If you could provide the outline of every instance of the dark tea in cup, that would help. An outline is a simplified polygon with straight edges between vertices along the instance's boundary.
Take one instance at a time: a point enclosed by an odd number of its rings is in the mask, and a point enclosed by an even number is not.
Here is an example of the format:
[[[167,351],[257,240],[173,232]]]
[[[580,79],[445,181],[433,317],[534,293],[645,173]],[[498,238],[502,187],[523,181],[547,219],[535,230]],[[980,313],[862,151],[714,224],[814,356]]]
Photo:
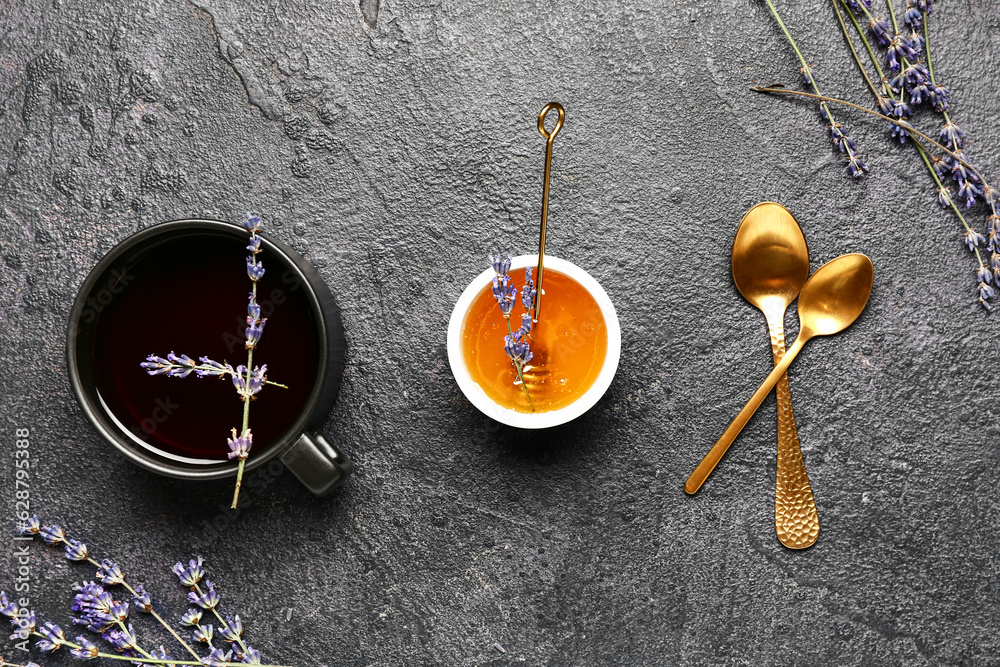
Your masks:
[[[149,375],[140,365],[150,354],[165,356],[171,352],[198,360],[201,356],[236,367],[246,363],[247,304],[251,285],[246,273],[247,233],[239,226],[212,220],[180,220],[147,228],[117,245],[86,278],[71,313],[67,344],[70,378],[83,411],[102,437],[135,463],[162,474],[192,479],[212,479],[234,475],[238,464],[228,458],[231,429],[242,427],[243,404],[230,377]],[[314,492],[322,495],[339,484],[354,468],[349,459],[313,429],[321,423],[339,391],[344,364],[344,340],[339,311],[328,288],[313,268],[293,250],[265,236],[259,258],[266,272],[257,283],[257,301],[267,325],[254,350],[253,365],[267,364],[267,379],[285,386],[266,385],[254,398],[248,424],[253,434],[253,449],[246,463],[249,470],[277,456]]]

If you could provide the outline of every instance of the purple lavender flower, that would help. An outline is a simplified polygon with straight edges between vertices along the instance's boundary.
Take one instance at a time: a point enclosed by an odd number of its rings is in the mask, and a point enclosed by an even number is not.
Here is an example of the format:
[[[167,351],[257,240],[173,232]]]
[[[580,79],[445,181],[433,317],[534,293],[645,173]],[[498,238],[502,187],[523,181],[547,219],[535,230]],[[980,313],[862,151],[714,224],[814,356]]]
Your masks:
[[[204,612],[200,609],[190,609],[181,617],[180,621],[182,625],[191,626],[196,626],[200,624],[202,616]]]
[[[996,284],[1000,285],[1000,275],[1000,252],[994,251],[990,257],[990,265],[993,272],[995,285]]]
[[[249,646],[247,646],[242,658],[242,662],[246,664],[257,665],[261,665],[261,654],[255,649]]]
[[[247,250],[254,254],[257,254],[261,252],[261,237],[255,235],[251,236],[249,245],[247,246]]]
[[[920,10],[929,14],[932,12],[932,0],[914,0],[914,5]]]
[[[189,560],[188,566],[186,568],[180,561],[173,566],[172,570],[178,577],[182,585],[187,586],[195,586],[203,578],[205,573],[202,566],[203,562],[202,558],[198,556],[197,560],[193,559]]]
[[[146,361],[141,363],[140,366],[145,369],[149,375],[155,375],[164,374],[168,372],[173,365],[168,360],[151,353],[146,359]]]
[[[132,597],[132,603],[137,609],[145,613],[149,613],[153,610],[151,595],[141,586],[135,586],[135,593]]]
[[[259,234],[263,229],[263,224],[261,216],[249,213],[247,215],[247,219],[241,224],[253,235]]]
[[[185,354],[177,355],[172,352],[167,355],[167,359],[172,365],[165,373],[170,377],[177,377],[182,378],[186,377],[195,370],[197,363]]]
[[[955,122],[949,121],[943,125],[939,133],[939,140],[953,151],[957,151],[962,149],[966,135]]]
[[[247,390],[250,396],[256,395],[263,387],[266,381],[267,364],[263,364],[254,368],[252,372],[248,383]]]
[[[964,242],[971,253],[978,245],[986,240],[981,234],[970,228],[964,235]]]
[[[950,91],[944,87],[929,83],[928,86],[928,98],[935,111],[942,113],[950,108]]]
[[[79,645],[79,648],[73,648],[69,651],[73,656],[79,659],[88,660],[96,658],[99,652],[98,647],[83,636],[79,636],[75,639]]]
[[[137,637],[132,624],[130,623],[125,630],[118,628],[110,629],[103,634],[103,638],[110,643],[117,651],[122,652],[135,649],[137,642]]]
[[[199,595],[196,591],[189,592],[188,597],[189,602],[195,604],[204,609],[214,609],[220,603],[220,598],[214,589],[214,587],[210,581],[206,580],[205,585],[206,591]]]
[[[245,346],[246,349],[254,349],[259,341],[261,337],[264,326],[266,322],[266,318],[262,320],[256,318],[252,315],[248,315],[247,320],[247,327],[245,330],[246,341]],[[256,311],[258,315],[260,310],[257,306]],[[257,305],[252,302],[253,307]]]
[[[951,188],[945,186],[938,189],[938,202],[942,208],[947,208],[951,206],[952,200],[952,192]]]
[[[912,130],[912,126],[904,121],[900,121],[900,124],[893,124],[891,130],[891,137],[898,139],[901,143],[905,143],[907,138],[909,137],[909,130]]]
[[[167,653],[163,646],[158,647],[160,648],[153,649],[150,653],[154,659],[166,661],[170,660],[171,656]],[[171,663],[167,662],[159,666],[162,667],[178,667]]]
[[[96,574],[97,577],[106,585],[118,585],[124,583],[124,574],[117,564],[108,559],[103,559]]]
[[[800,68],[800,74],[802,75],[802,79],[805,85],[816,85],[813,73],[813,65],[808,65],[805,67]]]
[[[40,534],[44,542],[48,545],[52,546],[65,541],[65,534],[63,530],[60,526],[54,524],[52,525],[44,525],[40,530]]]
[[[870,169],[859,154],[852,152],[845,156],[848,164],[847,169],[851,176],[855,178],[859,178]]]
[[[922,16],[921,11],[908,1],[906,10],[903,17],[903,21],[908,25],[915,30],[918,30],[922,25]]]
[[[0,590],[0,614],[10,619],[14,619],[18,617],[20,613],[19,606],[14,602],[8,599],[6,592]]]
[[[926,66],[922,63],[917,62],[908,65],[902,72],[906,86],[911,87],[921,82],[929,80],[929,72]]]
[[[862,6],[866,9],[871,9],[872,0],[847,0],[848,4],[853,12],[858,13],[862,13]]]
[[[991,308],[987,300],[994,295],[994,288],[985,282],[980,282],[978,286],[978,298],[979,302],[985,309],[990,310]]]
[[[509,335],[504,337],[505,344],[504,349],[510,359],[517,364],[526,364],[533,358],[533,354],[530,350],[530,345],[522,340],[523,336],[520,329],[513,331],[513,336]]]
[[[208,656],[202,658],[202,663],[211,667],[226,667],[226,663],[232,662],[233,651],[229,651],[225,652],[218,648],[213,648]]]
[[[958,196],[966,198],[966,209],[970,208],[976,204],[976,197],[982,194],[982,191],[976,183],[971,179],[956,179],[959,185]]]
[[[226,623],[219,628],[220,635],[229,642],[238,643],[244,631],[243,625],[239,615],[226,617]]]
[[[40,534],[41,524],[39,518],[36,516],[32,516],[25,521],[19,528],[19,534],[23,536],[32,536]]]
[[[829,127],[832,141],[835,147],[841,152],[851,152],[855,151],[857,147],[854,141],[838,122]]]
[[[253,256],[249,256],[247,259],[247,270],[248,276],[252,282],[257,282],[263,277],[265,270],[262,264],[255,261]]]
[[[38,633],[44,636],[37,641],[36,647],[43,652],[51,652],[56,650],[62,646],[66,641],[63,631],[60,627],[47,621],[42,627],[38,628]]]
[[[498,253],[495,255],[489,255],[489,259],[494,272],[498,275],[504,275],[510,272],[511,258]]]
[[[880,16],[871,20],[868,26],[868,29],[879,44],[884,47],[890,44],[892,39],[891,26],[886,20]]]
[[[893,112],[896,117],[901,119],[910,117],[912,114],[912,110],[906,102],[900,100],[895,102],[893,108]]]
[[[978,281],[986,283],[990,283],[992,280],[992,274],[989,268],[985,264],[981,264],[976,270],[977,278]]]
[[[493,294],[504,316],[509,318],[516,296],[516,289],[511,285],[509,275],[493,277],[492,288]]]
[[[886,53],[889,66],[892,71],[899,71],[902,65],[901,61],[915,59],[916,53],[905,36],[897,33],[888,44]]]
[[[530,311],[533,310],[537,292],[535,288],[535,283],[532,276],[533,267],[529,266],[525,268],[525,285],[522,289],[522,303],[526,311]]]
[[[522,322],[521,327],[517,330],[522,332],[522,336],[525,336],[531,333],[533,323],[532,316],[528,313],[522,313]]]
[[[924,36],[919,31],[914,30],[908,37],[911,48],[915,51],[916,57],[920,57],[924,52],[926,44]]]
[[[17,618],[11,620],[11,624],[17,626],[10,638],[23,640],[29,639],[36,628],[37,620],[34,612],[29,610],[26,615],[22,614]]]
[[[74,539],[70,539],[66,544],[65,549],[66,558],[73,561],[82,561],[87,559],[88,555],[88,551],[87,546],[78,540]]]
[[[929,90],[927,82],[922,81],[909,89],[910,97],[909,103],[915,106],[921,104],[929,94]]]
[[[213,640],[214,633],[213,626],[209,624],[209,625],[198,625],[193,633],[194,640],[211,645]]]
[[[202,367],[195,370],[198,377],[213,376],[224,376],[228,371],[227,365],[222,364],[205,356],[199,358]],[[203,368],[207,366],[210,368]]]
[[[232,381],[239,395],[244,399],[248,395],[246,379],[247,369],[245,365],[239,365],[232,374]]]
[[[229,459],[238,458],[242,460],[247,458],[252,447],[252,434],[249,428],[243,432],[242,436],[237,437],[237,431],[234,427],[232,430],[232,437],[228,439],[228,443],[230,450],[228,457]]]

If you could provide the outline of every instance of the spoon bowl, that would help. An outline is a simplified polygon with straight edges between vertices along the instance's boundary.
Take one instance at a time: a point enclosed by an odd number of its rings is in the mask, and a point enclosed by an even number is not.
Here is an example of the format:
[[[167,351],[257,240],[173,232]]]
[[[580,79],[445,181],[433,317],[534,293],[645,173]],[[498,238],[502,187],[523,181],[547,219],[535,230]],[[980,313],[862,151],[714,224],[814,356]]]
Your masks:
[[[765,202],[755,206],[744,215],[737,230],[733,245],[731,260],[733,278],[737,288],[746,300],[766,313],[783,313],[796,297],[809,277],[809,259],[807,245],[799,224],[788,210],[779,204],[771,202]]]
[[[867,304],[873,285],[873,265],[867,256],[855,253],[838,257],[817,270],[804,285],[799,297],[798,310],[800,325],[799,339],[805,341],[815,336],[835,334],[845,329],[857,319]]]

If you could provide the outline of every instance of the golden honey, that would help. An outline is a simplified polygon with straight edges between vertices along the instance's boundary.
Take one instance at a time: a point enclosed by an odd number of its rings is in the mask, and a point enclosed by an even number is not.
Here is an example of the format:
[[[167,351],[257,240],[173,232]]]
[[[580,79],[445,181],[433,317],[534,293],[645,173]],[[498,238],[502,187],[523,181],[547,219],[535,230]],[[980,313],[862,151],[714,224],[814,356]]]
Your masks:
[[[553,411],[570,405],[588,390],[600,374],[607,354],[608,339],[606,323],[597,301],[583,286],[565,274],[545,268],[540,321],[535,324],[531,333],[531,349],[534,356],[524,377],[535,412]],[[463,325],[462,348],[464,361],[472,378],[492,400],[504,407],[525,413],[533,412],[523,389],[517,382],[517,371],[504,350],[504,336],[508,334],[508,327],[488,285],[474,299]],[[511,279],[519,294],[509,322],[514,329],[519,328],[524,310],[520,295],[524,284],[523,270],[511,270]]]

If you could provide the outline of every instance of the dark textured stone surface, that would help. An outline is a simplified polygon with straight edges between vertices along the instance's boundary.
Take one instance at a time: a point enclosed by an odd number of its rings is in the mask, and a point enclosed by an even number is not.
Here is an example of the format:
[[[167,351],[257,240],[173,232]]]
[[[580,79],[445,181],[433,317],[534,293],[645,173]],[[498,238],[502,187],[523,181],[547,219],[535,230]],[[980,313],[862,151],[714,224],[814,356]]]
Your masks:
[[[883,127],[845,113],[873,170],[861,183],[846,178],[810,106],[749,93],[752,83],[794,82],[798,64],[759,2],[575,4],[350,2],[6,2],[0,9],[0,187],[0,359],[4,516],[14,516],[14,429],[31,430],[30,499],[37,512],[65,523],[100,555],[115,555],[177,615],[184,607],[169,564],[198,552],[269,662],[292,665],[500,664],[987,665],[998,655],[997,321],[972,303],[973,267],[954,218],[941,209],[912,149],[890,145]],[[129,466],[94,435],[70,394],[64,363],[64,325],[76,289],[97,259],[131,232],[158,221],[195,215],[237,220],[248,208],[268,214],[273,236],[291,244],[314,263],[342,302],[350,348],[344,389],[323,430],[358,461],[357,475],[334,497],[312,499],[286,471],[248,497],[238,517],[226,515],[230,483],[194,485],[162,479]],[[624,338],[621,368],[606,398],[586,416],[553,432],[524,434],[489,423],[458,392],[447,365],[443,331],[453,303],[495,244],[530,252],[537,224],[543,147],[533,117],[549,99],[560,99],[569,114],[555,151],[549,251],[588,268],[618,304]],[[773,530],[774,404],[770,398],[697,498],[683,495],[682,481],[765,374],[771,361],[763,318],[737,296],[728,273],[728,247],[742,212],[766,198],[785,203],[803,223],[815,266],[849,250],[867,252],[876,265],[876,286],[867,312],[845,335],[812,343],[793,368],[791,389],[823,527],[817,546],[800,554],[780,547]],[[933,24],[940,75],[953,85],[957,114],[985,171],[997,174],[998,5],[940,3]],[[788,7],[786,16],[826,88],[868,105],[826,2]],[[67,623],[68,584],[89,575],[41,546],[31,552],[31,598],[47,617]],[[14,560],[5,561],[1,584],[13,585]]]

